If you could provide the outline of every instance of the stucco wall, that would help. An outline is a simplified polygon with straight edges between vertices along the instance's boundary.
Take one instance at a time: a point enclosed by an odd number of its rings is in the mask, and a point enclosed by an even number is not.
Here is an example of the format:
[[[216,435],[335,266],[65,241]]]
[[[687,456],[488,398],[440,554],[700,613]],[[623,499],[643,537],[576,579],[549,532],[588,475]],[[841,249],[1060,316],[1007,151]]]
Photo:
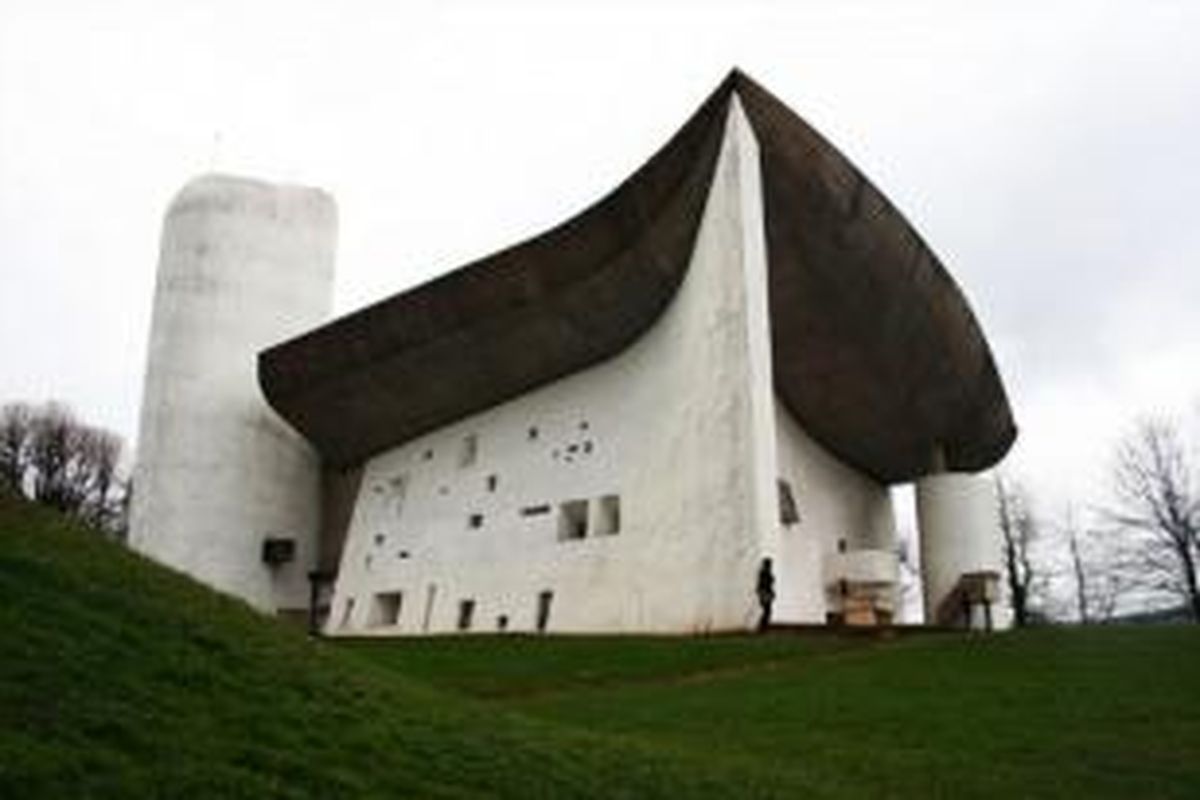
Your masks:
[[[331,304],[336,217],[332,199],[320,190],[275,185],[224,176],[208,176],[189,183],[173,200],[164,223],[140,423],[130,541],[137,550],[264,609],[303,608],[307,602],[306,572],[314,561],[319,510],[318,463],[312,448],[268,408],[259,391],[255,371],[258,351],[326,320]],[[268,536],[296,539],[296,560],[272,570],[261,562],[262,540]]]
[[[895,537],[895,522],[890,492],[882,485],[838,460],[807,434],[782,404],[776,401],[775,412],[778,447],[779,476],[790,485],[799,516],[798,523],[782,527],[777,570],[777,619],[790,622],[823,623],[828,606],[823,566],[827,556],[837,552],[839,539],[845,539],[847,550],[868,549],[892,550]]]
[[[339,573],[329,633],[411,633],[454,631],[462,599],[474,600],[473,630],[492,631],[503,614],[510,630],[533,630],[540,592],[553,591],[550,631],[700,631],[746,627],[755,621],[754,580],[758,562],[775,535],[774,442],[758,153],[744,116],[735,101],[727,120],[725,138],[686,279],[669,307],[645,337],[613,359],[389,451],[367,462]],[[618,534],[560,542],[557,529],[561,502],[596,498],[619,496],[621,524]],[[382,592],[403,592],[398,626],[372,627],[373,597]],[[461,463],[470,436],[478,449],[473,464]],[[549,513],[527,516],[521,510],[548,505]],[[480,527],[471,527],[472,514],[483,515]]]

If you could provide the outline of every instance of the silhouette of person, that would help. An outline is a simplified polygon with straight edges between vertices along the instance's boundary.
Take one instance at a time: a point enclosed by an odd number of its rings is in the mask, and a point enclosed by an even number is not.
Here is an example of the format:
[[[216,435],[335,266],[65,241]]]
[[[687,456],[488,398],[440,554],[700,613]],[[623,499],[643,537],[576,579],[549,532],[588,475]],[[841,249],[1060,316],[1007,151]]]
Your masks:
[[[771,558],[763,558],[757,575],[756,592],[760,607],[760,616],[758,626],[759,631],[764,631],[770,626],[772,607],[775,597],[775,578],[773,574]]]

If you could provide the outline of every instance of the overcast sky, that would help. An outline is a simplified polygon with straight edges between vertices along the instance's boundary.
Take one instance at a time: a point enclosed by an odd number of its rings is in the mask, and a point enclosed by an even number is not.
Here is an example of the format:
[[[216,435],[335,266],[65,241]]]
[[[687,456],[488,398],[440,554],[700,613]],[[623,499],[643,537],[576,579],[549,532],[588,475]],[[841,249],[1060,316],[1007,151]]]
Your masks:
[[[1102,493],[1114,439],[1142,412],[1196,415],[1200,388],[1200,2],[971,3],[581,3],[129,2],[4,2],[0,3],[0,400],[63,398],[84,417],[134,438],[161,220],[172,194],[192,176],[210,170],[319,185],[336,195],[341,220],[336,309],[344,313],[538,232],[600,198],[660,146],[733,65],[741,66],[829,137],[906,213],[963,286],[993,346],[1022,434],[1007,463],[1054,504]]]

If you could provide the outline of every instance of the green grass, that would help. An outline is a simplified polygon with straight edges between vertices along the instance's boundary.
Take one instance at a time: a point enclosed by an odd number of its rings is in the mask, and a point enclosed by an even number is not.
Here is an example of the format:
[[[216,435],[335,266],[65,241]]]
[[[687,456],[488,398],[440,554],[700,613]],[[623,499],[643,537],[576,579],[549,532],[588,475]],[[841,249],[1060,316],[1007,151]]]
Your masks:
[[[622,637],[484,637],[338,643],[315,641],[10,496],[0,496],[0,797],[1007,797],[1194,797],[1200,794],[1200,630],[1185,628],[1052,629],[981,638],[932,633],[884,640],[815,635],[690,639]]]

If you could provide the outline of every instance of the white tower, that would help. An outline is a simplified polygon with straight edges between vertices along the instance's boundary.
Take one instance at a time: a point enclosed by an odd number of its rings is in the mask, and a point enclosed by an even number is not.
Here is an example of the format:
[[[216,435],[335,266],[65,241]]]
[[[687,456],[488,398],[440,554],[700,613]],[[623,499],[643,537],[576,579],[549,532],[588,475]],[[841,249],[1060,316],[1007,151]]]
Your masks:
[[[265,611],[298,610],[307,606],[307,572],[315,563],[320,500],[320,465],[315,451],[267,407],[257,384],[256,361],[259,351],[326,321],[331,311],[337,212],[332,198],[322,190],[212,175],[189,182],[172,202],[164,222],[140,423],[130,536],[132,547],[212,586],[238,596]]]

